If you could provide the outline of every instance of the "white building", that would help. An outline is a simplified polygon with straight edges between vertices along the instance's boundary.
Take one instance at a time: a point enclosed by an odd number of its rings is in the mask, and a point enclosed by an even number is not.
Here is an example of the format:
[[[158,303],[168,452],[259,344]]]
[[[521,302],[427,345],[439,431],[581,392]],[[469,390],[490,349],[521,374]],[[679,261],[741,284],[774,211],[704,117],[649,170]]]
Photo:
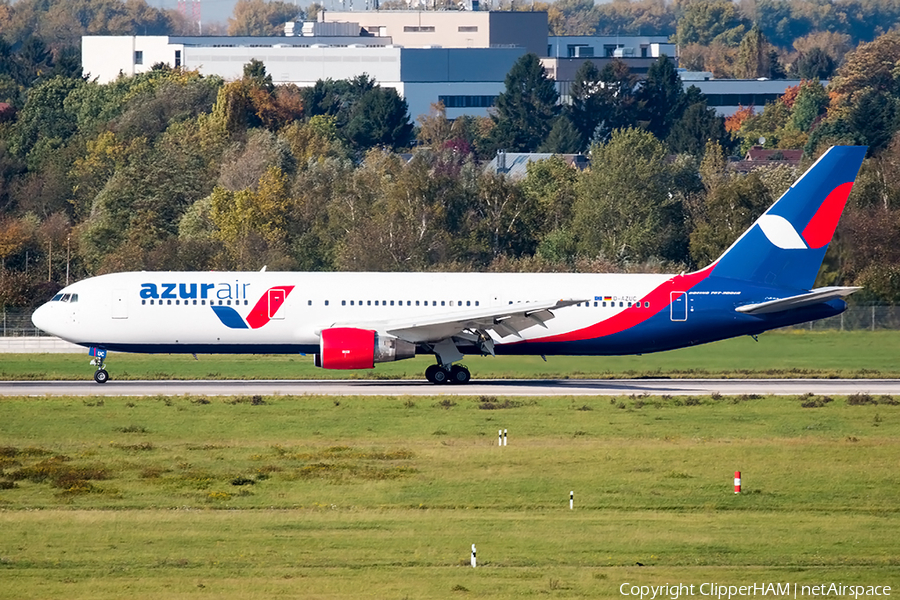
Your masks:
[[[82,46],[82,63],[86,74],[102,83],[113,81],[121,74],[130,75],[147,71],[158,62],[195,70],[205,75],[218,75],[227,80],[240,79],[244,65],[254,59],[262,61],[275,84],[292,83],[302,87],[311,86],[321,79],[348,79],[366,73],[384,87],[393,87],[407,101],[411,118],[428,113],[433,102],[444,101],[449,119],[468,114],[485,116],[497,95],[504,90],[504,80],[511,67],[526,51],[521,47],[479,48],[404,48],[390,44],[390,37],[269,37],[265,38],[145,36],[84,36]]]

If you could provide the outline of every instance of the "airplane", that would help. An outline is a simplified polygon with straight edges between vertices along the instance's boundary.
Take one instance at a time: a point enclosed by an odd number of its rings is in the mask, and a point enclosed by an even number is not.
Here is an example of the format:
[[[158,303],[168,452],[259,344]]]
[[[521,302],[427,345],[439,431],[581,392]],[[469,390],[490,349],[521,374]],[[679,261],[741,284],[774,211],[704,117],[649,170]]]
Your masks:
[[[426,369],[425,378],[434,384],[467,383],[472,375],[466,367],[457,363],[466,355],[619,355],[658,352],[741,336],[837,315],[846,310],[845,298],[860,287],[812,287],[867,149],[860,146],[834,146],[825,153],[713,263],[696,272],[676,274],[552,274],[299,272],[126,272],[96,276],[68,285],[33,313],[32,322],[43,331],[90,349],[95,382],[107,383],[106,356],[109,351],[155,353],[314,353],[315,365],[327,369],[372,369],[374,365],[432,353],[437,361]]]

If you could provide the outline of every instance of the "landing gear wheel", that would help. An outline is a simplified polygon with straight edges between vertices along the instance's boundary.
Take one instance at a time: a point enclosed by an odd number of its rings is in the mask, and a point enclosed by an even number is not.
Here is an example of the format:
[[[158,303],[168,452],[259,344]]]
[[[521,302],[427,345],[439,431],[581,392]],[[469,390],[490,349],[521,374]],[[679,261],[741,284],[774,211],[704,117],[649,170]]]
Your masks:
[[[434,375],[436,371],[443,370],[437,365],[430,365],[425,372],[425,376],[427,380],[432,383],[437,383],[435,380]]]
[[[109,376],[108,372],[104,369],[97,369],[94,374],[94,379],[97,383],[101,384],[105,383],[109,380]]]
[[[469,383],[471,376],[469,371],[465,366],[455,365],[451,368],[450,375],[450,382],[456,384],[465,384]]]
[[[432,376],[432,382],[436,384],[441,385],[447,383],[450,379],[450,375],[443,367],[435,366],[437,367]]]

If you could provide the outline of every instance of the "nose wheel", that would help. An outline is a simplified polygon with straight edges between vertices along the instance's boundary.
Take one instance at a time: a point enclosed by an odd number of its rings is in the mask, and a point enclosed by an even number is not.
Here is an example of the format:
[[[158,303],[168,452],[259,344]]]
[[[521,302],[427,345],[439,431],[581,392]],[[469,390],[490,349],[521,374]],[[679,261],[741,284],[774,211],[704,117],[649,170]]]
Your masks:
[[[465,384],[470,382],[471,375],[468,369],[461,365],[453,365],[448,369],[436,364],[428,367],[425,372],[425,376],[428,381],[434,384],[441,385],[449,383],[456,384]]]
[[[108,372],[104,369],[100,368],[95,371],[94,375],[94,379],[97,383],[101,384],[105,383],[109,380],[109,376]]]

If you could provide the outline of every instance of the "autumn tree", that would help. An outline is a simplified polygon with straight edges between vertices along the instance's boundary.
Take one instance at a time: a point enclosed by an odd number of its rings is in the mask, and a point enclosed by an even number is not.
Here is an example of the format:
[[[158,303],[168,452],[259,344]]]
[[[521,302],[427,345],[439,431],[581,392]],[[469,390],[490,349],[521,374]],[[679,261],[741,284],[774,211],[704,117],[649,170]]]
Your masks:
[[[293,20],[298,16],[298,9],[295,4],[274,0],[270,1],[262,0],[238,0],[233,11],[233,16],[228,18],[228,36],[263,36],[282,35],[285,22]]]

